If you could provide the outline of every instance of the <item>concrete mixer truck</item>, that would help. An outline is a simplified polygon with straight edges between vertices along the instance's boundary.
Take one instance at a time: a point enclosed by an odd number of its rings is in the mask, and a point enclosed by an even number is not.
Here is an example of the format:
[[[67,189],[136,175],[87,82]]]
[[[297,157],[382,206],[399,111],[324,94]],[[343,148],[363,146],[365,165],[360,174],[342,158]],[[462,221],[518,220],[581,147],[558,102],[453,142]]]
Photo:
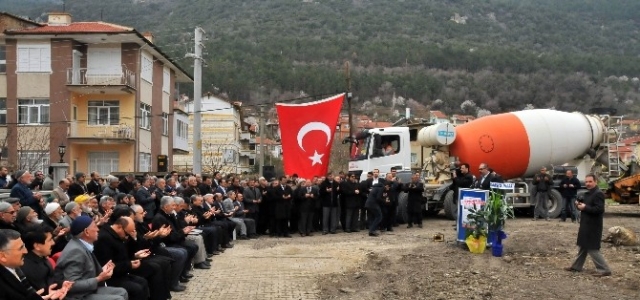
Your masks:
[[[357,134],[351,142],[351,158],[348,171],[359,175],[362,181],[366,178],[366,173],[374,169],[379,169],[381,173],[390,172],[391,167],[404,172],[420,171],[425,187],[423,195],[424,209],[427,214],[437,214],[443,208],[447,217],[453,219],[457,216],[457,206],[451,186],[452,165],[456,161],[470,163],[472,174],[479,176],[476,170],[481,163],[486,163],[506,180],[514,181],[514,188],[506,193],[509,202],[516,208],[529,208],[536,204],[532,200],[533,186],[526,178],[532,176],[543,166],[571,165],[582,176],[594,171],[602,174],[604,169],[608,173],[620,172],[619,159],[612,150],[618,139],[618,131],[613,128],[611,117],[573,113],[544,109],[535,109],[487,116],[455,127],[449,123],[430,124],[426,123],[410,124],[406,126],[368,129]],[[549,216],[555,218],[561,213],[561,194],[554,189],[549,192]],[[400,194],[398,217],[406,220],[406,194]]]

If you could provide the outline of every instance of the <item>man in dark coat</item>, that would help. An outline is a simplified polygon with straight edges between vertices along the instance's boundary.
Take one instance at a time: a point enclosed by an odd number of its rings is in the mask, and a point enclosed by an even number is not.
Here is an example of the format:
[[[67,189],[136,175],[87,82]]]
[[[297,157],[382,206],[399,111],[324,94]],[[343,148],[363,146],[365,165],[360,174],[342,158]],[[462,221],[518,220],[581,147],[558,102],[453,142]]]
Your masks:
[[[142,186],[136,192],[134,196],[136,200],[136,203],[142,206],[146,212],[145,218],[145,222],[150,223],[154,216],[157,211],[156,200],[161,194],[156,194],[156,191],[151,192],[150,189],[151,185],[149,177],[142,180]]]
[[[581,189],[581,185],[580,181],[576,178],[571,170],[567,170],[564,177],[560,183],[560,191],[562,195],[563,200],[562,202],[561,221],[564,222],[566,221],[567,214],[570,214],[570,217],[573,223],[578,219],[577,209],[574,203],[577,195],[577,191]]]
[[[315,207],[315,202],[318,197],[318,192],[317,188],[313,186],[312,180],[307,180],[302,183],[300,187],[296,189],[295,193],[296,195],[297,207],[299,211],[299,220],[298,229],[300,236],[310,236],[313,229],[313,219]]]
[[[87,185],[86,184],[88,193],[96,196],[96,198],[100,198],[103,188],[101,184],[100,185],[100,180],[101,178],[99,173],[97,172],[92,172],[90,175],[91,179],[89,183]]]
[[[389,185],[388,192],[388,201],[385,200],[382,205],[383,219],[381,226],[382,230],[393,231],[393,225],[396,218],[399,192],[402,190],[403,185],[397,181],[398,177],[394,177],[392,173],[387,173],[385,180],[385,185]],[[420,211],[421,214],[421,208]]]
[[[338,182],[334,180],[332,173],[328,173],[325,180],[320,186],[319,191],[323,212],[322,224],[323,230],[323,234],[331,233],[335,235],[338,219],[338,204],[339,186]]]
[[[39,217],[43,217],[43,211],[40,202],[42,196],[39,192],[33,193],[28,186],[32,183],[33,177],[28,171],[18,171],[15,175],[17,182],[11,189],[10,197],[18,198],[21,205],[30,207],[37,213]]]
[[[382,215],[381,206],[383,189],[385,182],[383,179],[378,179],[377,182],[373,183],[370,190],[366,201],[364,206],[369,213],[370,218],[369,221],[369,236],[378,236],[377,230],[382,220]]]
[[[243,192],[243,203],[245,208],[249,211],[246,215],[246,217],[255,220],[257,227],[261,227],[257,225],[260,224],[259,207],[262,200],[262,196],[261,192],[259,188],[259,183],[254,179],[250,179],[247,186]],[[260,233],[260,229],[258,229],[258,233]]]
[[[344,197],[344,207],[341,208],[345,210],[345,230],[347,233],[359,231],[360,226],[358,223],[358,218],[359,210],[361,206],[361,200],[362,196],[360,192],[360,184],[356,178],[356,174],[349,174],[348,178],[341,183],[341,197]]]
[[[88,189],[85,183],[85,174],[81,172],[79,172],[75,174],[75,182],[70,185],[67,191],[68,196],[69,194],[69,200],[70,198],[72,202],[78,195],[88,194]]]
[[[415,222],[419,228],[422,228],[422,194],[424,190],[424,186],[422,182],[420,182],[420,173],[417,172],[412,175],[412,181],[406,185],[405,185],[404,189],[407,194],[407,202],[408,224],[407,228],[412,228]]]
[[[607,276],[611,276],[611,271],[600,251],[603,227],[603,216],[605,209],[605,198],[604,193],[597,187],[597,179],[595,175],[590,174],[585,177],[585,187],[589,190],[584,194],[584,198],[575,202],[577,209],[581,211],[580,226],[577,239],[577,243],[579,250],[577,257],[574,262],[570,267],[566,267],[564,270],[578,272],[582,271],[586,259],[587,253],[592,259],[596,267],[596,271],[593,275],[597,277]]]
[[[276,222],[275,232],[278,237],[285,237],[290,238],[291,236],[288,229],[288,224],[291,212],[291,205],[293,192],[290,186],[286,184],[286,177],[282,176],[280,180],[275,180],[271,190],[270,191],[271,195],[270,196],[273,200],[275,207],[275,215],[274,215]]]
[[[549,198],[549,189],[551,189],[553,185],[553,181],[551,177],[547,172],[546,167],[542,167],[539,173],[534,176],[533,180],[533,184],[536,188],[535,196],[536,202],[534,213],[534,221],[539,218],[543,218],[548,221],[549,221],[547,202]]]

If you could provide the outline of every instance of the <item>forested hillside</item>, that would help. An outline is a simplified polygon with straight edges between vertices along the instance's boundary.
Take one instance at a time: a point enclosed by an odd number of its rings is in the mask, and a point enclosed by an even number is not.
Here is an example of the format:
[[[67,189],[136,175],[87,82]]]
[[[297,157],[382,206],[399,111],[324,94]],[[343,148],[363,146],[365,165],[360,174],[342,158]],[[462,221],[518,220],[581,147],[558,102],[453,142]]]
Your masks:
[[[65,8],[78,20],[101,20],[128,25],[142,31],[152,31],[161,47],[177,59],[192,51],[192,36],[195,25],[204,28],[208,34],[205,76],[203,91],[218,90],[234,99],[253,102],[292,98],[303,93],[311,96],[345,90],[344,61],[351,62],[352,84],[357,108],[382,117],[396,115],[408,106],[421,113],[432,107],[451,112],[483,113],[522,109],[526,107],[551,107],[564,110],[586,110],[594,106],[612,106],[627,114],[640,114],[640,42],[640,1],[622,0],[433,0],[377,1],[227,0],[67,0]],[[0,10],[43,20],[47,11],[61,10],[63,1],[31,0],[2,0]],[[182,58],[181,64],[190,70],[191,61]]]

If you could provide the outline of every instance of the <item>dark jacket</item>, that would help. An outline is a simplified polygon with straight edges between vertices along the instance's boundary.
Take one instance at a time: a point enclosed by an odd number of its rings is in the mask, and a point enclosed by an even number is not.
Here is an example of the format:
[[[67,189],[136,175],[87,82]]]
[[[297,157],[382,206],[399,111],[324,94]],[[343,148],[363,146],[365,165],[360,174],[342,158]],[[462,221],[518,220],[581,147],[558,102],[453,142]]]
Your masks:
[[[560,191],[563,197],[569,199],[575,199],[577,194],[577,190],[581,189],[581,184],[579,180],[574,176],[571,178],[566,177],[562,179],[560,183]],[[570,183],[574,187],[569,187]],[[563,187],[566,185],[568,187]]]
[[[134,187],[133,183],[125,179],[121,180],[117,187],[120,192],[123,193],[128,194],[132,191]]]
[[[182,195],[184,199],[191,199],[189,198],[193,195],[203,195],[198,187],[196,187],[188,186],[182,193]]]
[[[24,263],[21,269],[32,287],[36,290],[45,289],[46,292],[50,285],[54,283],[54,271],[52,266],[47,258],[41,257],[37,255],[31,251],[24,256]]]
[[[360,192],[360,183],[347,180],[341,183],[341,195],[345,197],[344,205],[346,209],[356,209],[362,207],[362,196]],[[359,192],[356,194],[356,190]]]
[[[88,190],[85,184],[83,183],[73,182],[69,187],[67,191],[67,193],[69,196],[70,201],[74,201],[76,197],[80,195],[87,194]]]
[[[87,191],[90,195],[91,194],[93,193],[99,200],[99,196],[101,195],[103,189],[99,182],[92,180],[86,185],[87,189]]]
[[[580,226],[577,239],[577,245],[588,250],[595,250],[600,249],[603,229],[603,215],[605,211],[605,197],[603,192],[597,187],[585,192],[582,202],[587,206],[582,210],[580,220]]]
[[[24,284],[19,281],[11,272],[4,267],[0,266],[0,299],[15,300],[39,300],[43,299],[38,295],[37,295],[36,291],[32,286],[29,290],[27,287],[28,281]]]
[[[39,200],[35,198],[33,192],[26,186],[18,181],[11,190],[10,196],[20,199],[19,203],[23,206],[28,206],[32,208],[39,216],[43,216],[43,210],[39,203]]]
[[[371,190],[368,194],[367,199],[364,205],[364,207],[370,209],[378,207],[379,209],[381,202],[382,204],[382,196],[384,184],[384,180],[380,180],[379,183],[371,185]]]
[[[419,182],[411,182],[404,185],[404,191],[407,192],[407,210],[417,212],[421,211],[422,201],[423,197],[422,194],[424,190],[424,186],[422,182],[418,181]]]
[[[308,187],[301,186],[296,189],[295,194],[295,200],[297,204],[298,210],[301,212],[311,212],[315,210],[316,206],[316,202],[319,201],[319,196],[318,189],[313,186]],[[309,197],[306,195],[309,194]]]
[[[154,217],[157,208],[156,203],[156,199],[152,198],[151,192],[146,188],[142,185],[136,192],[134,196],[137,204],[141,205],[146,212],[145,219],[151,219]],[[156,194],[156,198],[161,195]]]
[[[322,207],[338,207],[339,184],[335,180],[331,181],[325,179],[320,185],[319,190],[319,194],[321,199],[321,203]]]
[[[473,185],[474,188],[485,190],[490,190],[491,188],[491,182],[494,182],[492,173],[488,173],[484,179],[483,181],[483,175],[478,176],[476,181]]]
[[[552,187],[553,183],[551,176],[549,174],[545,174],[539,173],[534,176],[533,183],[536,187],[536,191],[546,192],[547,191]]]
[[[105,265],[110,259],[115,265],[112,277],[117,278],[125,275],[132,271],[131,260],[128,254],[129,252],[127,242],[122,240],[117,234],[109,225],[106,224],[100,228],[99,232],[98,239],[94,244],[94,253],[100,264]]]
[[[262,196],[261,197],[261,192],[259,188],[255,187],[251,187],[253,188],[248,188],[244,189],[243,194],[243,200],[245,207],[250,213],[254,213],[259,212],[259,204],[252,201],[256,200],[260,200]]]
[[[275,219],[287,219],[290,217],[291,209],[293,198],[293,192],[290,186],[286,185],[280,185],[278,186],[272,186],[269,190],[270,198],[272,198],[274,202],[273,203],[275,206]],[[285,198],[285,196],[291,196],[291,198]]]
[[[152,220],[152,230],[156,230],[166,225],[170,225],[172,229],[169,235],[168,235],[161,240],[168,246],[176,245],[180,244],[184,242],[186,236],[183,231],[176,216],[167,214],[163,211],[159,210]]]

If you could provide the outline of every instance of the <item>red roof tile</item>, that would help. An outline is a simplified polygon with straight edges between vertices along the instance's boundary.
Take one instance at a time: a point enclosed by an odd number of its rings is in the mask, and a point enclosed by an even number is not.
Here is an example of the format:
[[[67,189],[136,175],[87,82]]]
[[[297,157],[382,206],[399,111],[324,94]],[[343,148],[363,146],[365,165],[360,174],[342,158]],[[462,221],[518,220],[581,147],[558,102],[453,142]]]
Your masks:
[[[434,116],[439,119],[446,119],[447,117],[447,115],[440,111],[436,110],[434,111],[430,111],[430,114]]]
[[[627,145],[640,143],[640,136],[634,136],[632,137],[626,138],[620,141],[623,143]]]
[[[133,28],[118,25],[104,22],[74,22],[68,25],[46,25],[42,27],[38,27],[8,31],[12,33],[25,33],[29,34],[34,33],[40,33],[44,34],[53,33],[100,33],[104,32],[115,33],[124,33],[133,31]]]

